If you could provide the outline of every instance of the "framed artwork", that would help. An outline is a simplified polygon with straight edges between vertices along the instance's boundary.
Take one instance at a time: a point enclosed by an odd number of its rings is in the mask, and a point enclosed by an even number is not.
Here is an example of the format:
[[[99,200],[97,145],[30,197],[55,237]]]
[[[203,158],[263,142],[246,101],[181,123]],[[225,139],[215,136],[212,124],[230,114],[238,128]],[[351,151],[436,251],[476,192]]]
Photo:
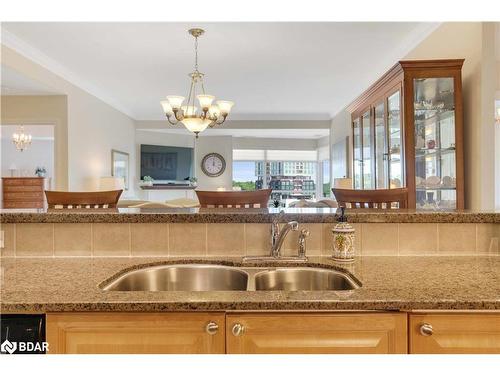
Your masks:
[[[124,180],[124,189],[129,191],[129,155],[128,153],[116,150],[111,150],[111,175],[114,177],[122,177]]]

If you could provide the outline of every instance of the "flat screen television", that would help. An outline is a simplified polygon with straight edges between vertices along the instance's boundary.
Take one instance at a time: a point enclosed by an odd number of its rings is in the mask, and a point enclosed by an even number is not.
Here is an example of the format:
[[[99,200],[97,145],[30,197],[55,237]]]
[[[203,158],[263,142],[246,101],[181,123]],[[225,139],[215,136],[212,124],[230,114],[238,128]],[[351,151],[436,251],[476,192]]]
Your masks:
[[[148,145],[142,144],[140,148],[141,152],[141,162],[140,175],[142,180],[146,176],[151,176],[154,180],[167,181],[181,181],[193,176],[193,149],[185,147],[162,146],[156,145]]]

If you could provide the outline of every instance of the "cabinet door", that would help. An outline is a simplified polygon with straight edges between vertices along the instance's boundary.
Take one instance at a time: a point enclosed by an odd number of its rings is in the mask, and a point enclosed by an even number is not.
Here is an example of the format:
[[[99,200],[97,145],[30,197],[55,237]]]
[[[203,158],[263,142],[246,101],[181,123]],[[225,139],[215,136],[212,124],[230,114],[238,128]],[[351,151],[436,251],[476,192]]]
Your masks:
[[[363,185],[362,189],[374,189],[373,162],[373,150],[374,150],[371,121],[371,111],[367,110],[362,116],[362,153]]]
[[[457,192],[456,121],[455,81],[453,77],[420,77],[413,79],[413,103],[414,111],[413,116],[414,122],[415,166],[416,208],[433,210],[438,209],[457,209]]]
[[[472,354],[489,353],[500,353],[500,314],[475,314],[466,313],[462,314],[410,314],[410,353],[421,354],[453,354],[468,353]]]
[[[390,188],[399,188],[405,186],[404,181],[403,167],[404,165],[402,145],[403,144],[401,114],[401,92],[399,89],[387,97],[387,122],[389,162],[389,174]]]
[[[385,107],[383,101],[374,106],[374,131],[375,143],[374,141],[375,149],[375,169],[376,189],[388,189],[388,160],[387,143],[385,119]]]
[[[256,353],[269,354],[285,354],[300,353],[311,354],[334,353],[407,353],[407,322],[405,313],[246,313],[239,314],[228,314],[226,318],[226,337],[227,353],[232,354]]]
[[[172,354],[225,353],[225,320],[224,313],[95,313],[49,313],[46,318],[47,338],[49,345],[49,353],[54,354],[152,354],[163,353]],[[207,333],[207,325],[212,322],[218,325],[218,330]]]
[[[362,189],[363,183],[362,166],[363,164],[361,130],[361,120],[357,117],[353,122],[353,164],[354,184],[353,182],[354,189]]]

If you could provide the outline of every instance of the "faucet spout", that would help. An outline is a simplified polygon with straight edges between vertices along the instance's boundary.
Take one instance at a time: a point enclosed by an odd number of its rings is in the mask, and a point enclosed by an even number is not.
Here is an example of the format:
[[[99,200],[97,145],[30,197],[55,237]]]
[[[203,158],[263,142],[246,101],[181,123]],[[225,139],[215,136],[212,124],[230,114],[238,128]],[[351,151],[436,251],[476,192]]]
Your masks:
[[[271,252],[271,254],[274,258],[278,258],[281,257],[281,249],[284,241],[287,235],[290,231],[297,231],[299,227],[299,225],[297,221],[293,221],[286,223],[280,231],[275,241],[273,241]]]

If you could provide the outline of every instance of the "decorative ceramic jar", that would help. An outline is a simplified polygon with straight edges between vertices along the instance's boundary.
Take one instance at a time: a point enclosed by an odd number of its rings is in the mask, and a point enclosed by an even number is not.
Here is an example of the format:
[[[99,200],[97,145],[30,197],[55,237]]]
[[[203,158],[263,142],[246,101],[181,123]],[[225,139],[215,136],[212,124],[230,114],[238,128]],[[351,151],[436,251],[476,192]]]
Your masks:
[[[344,213],[345,208],[341,207],[341,215],[338,220],[338,222],[332,230],[333,238],[333,259],[337,261],[345,262],[349,262],[354,261],[355,249],[355,231],[353,227],[348,223]]]

